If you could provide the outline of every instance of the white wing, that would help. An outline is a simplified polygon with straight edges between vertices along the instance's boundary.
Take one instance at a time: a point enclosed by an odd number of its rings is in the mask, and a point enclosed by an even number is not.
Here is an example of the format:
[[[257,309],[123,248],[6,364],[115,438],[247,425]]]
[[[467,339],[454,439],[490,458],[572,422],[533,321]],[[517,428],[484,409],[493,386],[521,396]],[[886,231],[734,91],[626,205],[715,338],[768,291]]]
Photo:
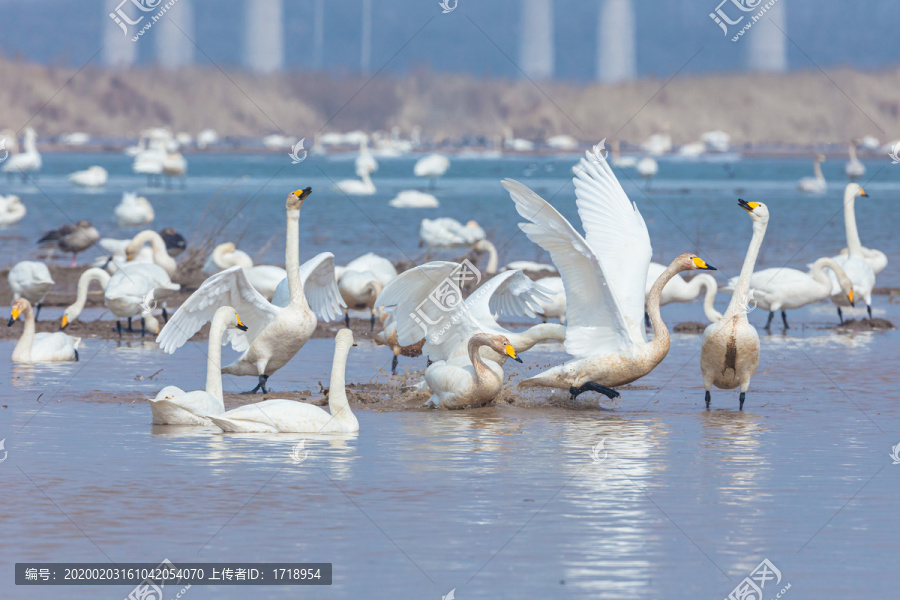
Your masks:
[[[543,311],[539,302],[550,302],[550,291],[545,289],[525,275],[522,271],[514,270],[500,273],[479,287],[467,298],[466,303],[472,316],[476,321],[489,324],[495,322],[493,314],[534,317]]]
[[[651,243],[646,225],[636,205],[630,201],[604,158],[589,152],[580,162],[580,168],[573,180],[575,185],[578,211],[586,233],[585,238],[597,259],[621,310],[633,339],[645,339],[644,319],[646,278],[652,255]]]
[[[444,360],[465,351],[470,336],[483,330],[470,313],[466,303],[461,300],[461,292],[452,278],[459,272],[460,264],[452,262],[437,261],[409,269],[387,285],[376,300],[376,308],[384,307],[392,312],[397,326],[398,342],[401,346],[409,346],[424,338],[427,342],[422,350],[434,360]]]
[[[302,264],[299,269],[301,281],[306,298],[313,311],[324,321],[332,321],[340,319],[346,306],[341,296],[336,282],[334,262],[334,255],[330,252],[323,252]],[[279,286],[287,286],[286,278]]]
[[[517,212],[532,223],[519,224],[521,228],[532,241],[546,250],[559,271],[564,285],[567,301],[566,351],[576,357],[623,350],[635,342],[631,335],[601,267],[587,242],[555,208],[521,183],[507,179],[502,182],[516,205]]]
[[[269,323],[275,319],[280,309],[267,301],[252,286],[247,279],[241,267],[235,266],[211,276],[183,303],[161,331],[156,340],[162,350],[170,354],[180,347],[206,323],[211,320],[216,310],[222,306],[232,306],[248,328],[247,332],[229,328],[223,337],[223,345],[229,342],[236,351],[242,352],[247,349],[255,338]]]

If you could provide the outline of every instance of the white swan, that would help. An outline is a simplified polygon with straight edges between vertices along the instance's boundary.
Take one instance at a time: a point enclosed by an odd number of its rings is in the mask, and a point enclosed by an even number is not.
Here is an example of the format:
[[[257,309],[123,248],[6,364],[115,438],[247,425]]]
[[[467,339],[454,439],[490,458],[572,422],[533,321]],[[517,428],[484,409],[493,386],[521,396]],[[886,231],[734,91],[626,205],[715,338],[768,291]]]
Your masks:
[[[657,133],[652,135],[641,144],[642,149],[649,154],[656,156],[660,156],[665,154],[671,152],[673,145],[672,138],[669,133]],[[665,128],[666,130],[670,129],[668,123]]]
[[[165,176],[167,188],[171,183],[172,179],[177,178],[181,180],[181,186],[185,187],[187,168],[187,162],[183,155],[176,149],[166,154],[162,161],[161,165],[162,173]]]
[[[415,176],[429,179],[429,188],[434,190],[437,178],[444,175],[450,166],[450,161],[446,156],[435,153],[424,157],[418,160],[414,166],[414,174]]]
[[[701,290],[705,290],[704,303],[703,307],[705,316],[710,323],[718,321],[723,316],[713,308],[718,286],[715,279],[712,275],[702,273],[694,276],[689,282],[679,275],[674,276],[663,289],[660,300],[660,306],[675,302],[691,302],[699,296]],[[645,288],[646,294],[649,294],[655,282],[667,267],[659,263],[651,262],[649,266]]]
[[[840,266],[829,257],[817,259],[809,273],[789,268],[772,268],[754,272],[750,279],[749,304],[770,312],[765,328],[769,330],[776,311],[780,311],[785,329],[789,328],[785,311],[828,299],[832,294],[832,282],[825,270],[830,269],[835,273],[841,289],[853,306],[854,300],[854,292],[852,283]],[[730,279],[725,291],[732,291],[737,287],[739,277]]]
[[[387,259],[370,252],[353,260],[342,269],[338,282],[338,287],[341,297],[348,308],[345,314],[345,325],[349,328],[349,309],[367,309],[371,310],[370,330],[374,330],[375,316],[375,303],[378,296],[387,284],[397,277],[397,272],[392,262]]]
[[[235,266],[239,266],[245,269],[253,268],[254,264],[252,258],[245,252],[236,248],[234,242],[225,242],[216,246],[210,254],[203,268],[203,272],[211,274]]]
[[[877,275],[886,268],[888,261],[887,255],[880,250],[861,247],[861,253],[866,261],[872,268],[875,274]],[[848,254],[848,248],[843,248],[840,253],[842,256]]]
[[[84,187],[101,187],[107,184],[108,178],[108,172],[103,167],[94,165],[85,170],[75,172],[69,175],[67,179],[73,184]]]
[[[72,253],[72,267],[75,267],[77,263],[77,254],[91,247],[100,239],[98,231],[94,228],[90,222],[86,220],[80,220],[74,225],[68,224],[63,226],[56,230],[46,232],[38,241],[38,243],[55,242],[58,248],[65,253]]]
[[[721,130],[707,131],[700,136],[709,151],[724,153],[729,151],[731,138],[729,134]]]
[[[560,276],[545,278],[538,280],[539,285],[548,292],[549,300],[538,302],[542,310],[542,316],[545,322],[550,318],[557,318],[562,325],[566,325],[566,312],[567,308],[564,284]]]
[[[335,184],[335,188],[347,195],[372,195],[376,193],[377,189],[375,185],[372,181],[370,175],[372,171],[367,168],[357,169],[357,174],[361,179],[347,179],[339,181]]]
[[[162,268],[167,273],[169,277],[173,277],[177,270],[177,263],[170,255],[165,242],[161,235],[152,230],[144,230],[135,235],[128,244],[125,249],[126,258],[129,262],[135,257],[144,245],[149,243],[151,247],[153,262]]]
[[[463,225],[455,219],[444,217],[436,219],[425,219],[421,221],[419,233],[420,239],[425,245],[438,247],[443,246],[472,245],[485,238],[485,231],[474,221],[470,221]]]
[[[653,157],[647,156],[644,157],[637,163],[636,168],[639,176],[647,180],[648,187],[652,180],[657,174],[659,169],[657,161]]]
[[[396,197],[389,202],[389,205],[396,208],[438,208],[440,204],[437,198],[431,194],[414,190],[407,190],[399,192]]]
[[[35,333],[35,320],[30,302],[24,297],[13,301],[11,315],[7,326],[12,326],[22,314],[25,318],[25,325],[22,335],[13,350],[11,357],[11,362],[22,363],[72,361],[78,361],[78,347],[82,338],[73,337],[61,332],[43,333]]]
[[[549,299],[542,287],[519,271],[508,271],[491,278],[480,286],[463,302],[460,286],[475,275],[467,265],[443,261],[434,261],[408,270],[387,285],[376,301],[376,307],[385,309],[396,320],[398,342],[402,347],[412,346],[424,337],[426,341],[422,351],[435,360],[446,360],[466,355],[468,341],[476,332],[503,336],[508,339],[517,352],[525,352],[543,340],[564,341],[566,328],[557,324],[539,324],[520,332],[508,331],[496,322],[494,314],[534,317],[540,312],[540,302]],[[502,362],[506,360],[506,355],[493,353],[486,349],[481,354],[487,359]]]
[[[360,151],[354,162],[356,172],[359,174],[364,171],[370,173],[377,171],[379,167],[377,160],[372,155],[368,146],[368,136],[362,136],[359,141],[360,147]]]
[[[827,192],[827,182],[822,174],[821,163],[825,160],[825,156],[821,154],[817,154],[814,160],[813,166],[814,172],[814,176],[801,178],[798,182],[798,189],[802,192],[817,194],[823,194]]]
[[[38,172],[42,166],[42,159],[36,147],[36,131],[32,128],[27,126],[23,138],[23,151],[15,154],[11,154],[5,162],[0,167],[0,172],[7,173],[9,178],[17,173],[21,174],[23,181],[26,181],[29,174]]]
[[[239,407],[220,415],[211,416],[210,419],[225,432],[296,433],[353,433],[359,431],[359,423],[350,406],[346,395],[345,384],[345,375],[346,363],[350,348],[355,345],[352,332],[347,329],[342,329],[336,335],[333,363],[328,394],[329,412],[313,405],[285,399],[274,399]]]
[[[20,261],[8,272],[8,283],[14,294],[13,299],[24,297],[36,308],[35,320],[37,320],[42,306],[43,299],[55,283],[45,263],[34,261]]]
[[[152,132],[149,136],[149,140],[146,149],[142,150],[135,155],[132,167],[132,171],[136,174],[146,174],[148,178],[148,185],[160,184],[163,171],[163,164],[166,158],[167,154],[165,147],[168,137],[167,132]]]
[[[125,192],[119,204],[115,207],[114,212],[117,222],[120,227],[137,226],[150,223],[155,219],[155,214],[152,206],[148,200],[144,197],[138,197],[137,194],[130,192]]]
[[[207,361],[206,389],[187,392],[175,386],[168,386],[161,390],[154,399],[150,399],[152,423],[160,425],[213,425],[208,415],[218,415],[225,412],[223,394],[221,368],[221,356],[222,338],[226,329],[231,328],[246,331],[247,327],[242,323],[238,314],[230,307],[224,306],[217,309],[213,317],[209,331]]]
[[[549,252],[562,277],[567,301],[566,350],[574,359],[523,381],[519,385],[567,388],[573,398],[587,390],[597,391],[611,398],[620,395],[611,388],[635,381],[652,371],[666,356],[670,343],[669,334],[659,314],[659,301],[663,287],[677,272],[695,269],[714,269],[698,257],[687,253],[677,257],[655,284],[645,303],[645,277],[652,252],[648,231],[637,206],[630,201],[601,153],[587,152],[575,177],[576,204],[587,235],[583,238],[555,208],[521,183],[509,179],[503,182],[521,216],[530,221],[519,226],[532,241]],[[654,340],[647,343],[643,319],[645,304],[655,332]]]
[[[769,211],[763,203],[747,202],[741,199],[738,203],[740,207],[748,212],[753,222],[753,235],[731,300],[721,320],[708,326],[703,335],[700,364],[704,382],[706,408],[709,409],[711,398],[710,390],[713,385],[721,389],[740,388],[739,407],[742,411],[747,390],[759,363],[760,342],[757,331],[749,322],[747,316],[750,282],[769,219]]]
[[[0,195],[0,227],[6,227],[15,224],[25,217],[27,211],[25,206],[21,201],[19,197],[14,195],[10,195],[4,196]]]
[[[308,188],[289,193],[286,202],[287,218],[285,260],[291,301],[284,307],[275,306],[260,295],[249,282],[240,266],[236,266],[208,278],[181,306],[156,339],[162,350],[170,354],[181,346],[211,318],[219,306],[233,306],[249,328],[248,332],[228,330],[224,341],[243,354],[235,361],[222,369],[223,373],[258,377],[258,384],[252,391],[267,393],[266,382],[271,375],[286,364],[304,346],[315,330],[317,319],[306,298],[299,273],[299,221],[300,209],[312,190]]]
[[[433,395],[426,404],[449,409],[460,409],[487,404],[501,391],[503,383],[503,370],[500,364],[492,360],[485,361],[480,352],[481,347],[486,347],[498,354],[506,356],[518,362],[523,362],[505,336],[476,333],[470,337],[467,343],[467,356],[462,356],[446,361],[436,361],[425,370],[425,381]]]
[[[852,183],[846,186],[843,205],[846,237],[848,253],[833,257],[834,261],[843,269],[852,282],[855,294],[865,302],[869,318],[872,319],[871,300],[876,278],[873,268],[867,261],[860,239],[855,216],[855,198],[869,196],[858,184]],[[830,277],[832,281],[832,291],[831,302],[837,306],[840,322],[843,323],[842,307],[850,306],[848,299],[842,291],[836,276],[832,273]]]
[[[854,181],[865,176],[866,170],[865,166],[859,161],[857,156],[856,147],[858,144],[858,140],[854,140],[848,147],[849,160],[845,165],[845,173],[850,180]]]
[[[393,355],[391,373],[394,374],[398,365],[398,357],[401,355],[412,358],[420,357],[425,343],[425,338],[421,339],[417,342],[408,346],[401,346],[399,342],[396,321],[391,314],[386,311],[387,317],[383,326],[383,330],[375,334],[374,339],[376,344],[387,346],[392,350]]]

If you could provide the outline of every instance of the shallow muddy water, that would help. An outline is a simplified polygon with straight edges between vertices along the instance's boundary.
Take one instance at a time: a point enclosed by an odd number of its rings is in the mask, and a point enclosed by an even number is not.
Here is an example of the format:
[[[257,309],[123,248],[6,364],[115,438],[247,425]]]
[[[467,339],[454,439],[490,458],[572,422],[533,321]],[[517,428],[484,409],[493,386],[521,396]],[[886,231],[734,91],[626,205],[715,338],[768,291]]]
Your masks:
[[[9,455],[0,465],[0,488],[3,492],[0,598],[125,598],[131,586],[15,588],[11,564],[26,561],[136,562],[297,561],[332,562],[334,586],[300,591],[288,588],[191,587],[185,598],[440,598],[454,588],[456,598],[724,598],[765,558],[781,570],[781,583],[764,588],[768,599],[790,582],[786,598],[892,597],[900,580],[896,567],[900,518],[900,469],[888,455],[900,439],[896,367],[900,358],[900,332],[836,333],[834,308],[823,303],[791,315],[792,330],[762,336],[762,360],[741,414],[735,392],[713,391],[713,411],[705,412],[699,369],[699,335],[675,335],[668,359],[613,405],[580,409],[507,405],[458,412],[356,409],[361,433],[349,436],[229,435],[208,428],[151,426],[149,406],[139,398],[172,383],[191,389],[204,385],[206,345],[192,342],[173,356],[162,354],[152,342],[88,341],[79,364],[16,366],[3,362],[0,377],[0,436]],[[315,338],[270,382],[273,390],[315,390],[328,379],[333,341]],[[364,342],[350,354],[347,382],[387,381],[391,352]],[[523,354],[524,365],[507,363],[507,376],[565,358],[559,346],[545,345]],[[671,323],[701,318],[700,304],[664,306],[664,317]],[[900,323],[900,308],[880,300],[875,314]],[[253,387],[250,378],[225,377],[226,393]],[[294,465],[292,449],[303,438],[306,460]],[[422,369],[424,359],[401,359],[401,369]],[[13,342],[0,340],[0,356],[9,356]],[[766,318],[761,311],[750,316],[759,327]]]

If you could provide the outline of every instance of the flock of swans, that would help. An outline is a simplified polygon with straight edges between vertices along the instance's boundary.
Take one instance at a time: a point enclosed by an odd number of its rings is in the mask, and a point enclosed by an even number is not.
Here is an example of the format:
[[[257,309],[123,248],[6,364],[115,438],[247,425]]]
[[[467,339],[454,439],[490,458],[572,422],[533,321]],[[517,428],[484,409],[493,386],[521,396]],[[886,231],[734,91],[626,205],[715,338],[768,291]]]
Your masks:
[[[550,256],[552,264],[517,261],[500,268],[497,250],[475,220],[464,224],[449,218],[422,219],[418,237],[428,247],[466,246],[488,255],[485,281],[465,297],[471,275],[462,263],[436,260],[399,273],[392,262],[371,252],[338,267],[329,251],[300,264],[300,212],[313,189],[291,191],[285,202],[285,267],[259,265],[229,241],[214,247],[203,270],[210,276],[169,317],[165,301],[181,288],[172,281],[185,240],[173,230],[145,230],[126,240],[103,239],[87,220],[48,232],[39,241],[54,244],[77,264],[77,255],[97,243],[110,256],[80,275],[75,301],[63,311],[61,330],[80,317],[91,283],[98,282],[120,333],[139,316],[142,335],[149,330],[165,353],[174,353],[209,322],[206,389],[188,392],[170,385],[150,400],[153,423],[214,425],[227,432],[351,432],[359,429],[344,390],[344,368],[354,340],[349,328],[337,333],[327,411],[289,399],[268,400],[225,411],[221,374],[256,377],[254,392],[268,393],[268,380],[302,350],[320,320],[349,320],[350,309],[369,311],[371,331],[378,319],[384,328],[374,339],[393,350],[392,373],[400,355],[429,357],[422,381],[407,389],[427,395],[427,405],[451,409],[481,406],[494,400],[505,386],[504,366],[508,359],[523,363],[522,355],[544,340],[562,343],[570,359],[519,382],[519,386],[567,390],[572,400],[589,390],[616,399],[618,388],[648,375],[668,356],[671,340],[659,307],[667,303],[691,301],[704,292],[704,313],[709,323],[701,339],[700,365],[708,410],[712,388],[738,389],[741,411],[759,361],[760,337],[747,318],[748,302],[769,311],[768,329],[777,311],[788,329],[786,311],[831,299],[843,323],[842,308],[863,300],[870,316],[875,275],[888,264],[883,252],[863,247],[855,222],[855,200],[868,194],[856,183],[847,184],[843,201],[847,249],[815,261],[808,272],[787,268],[754,270],[770,217],[766,204],[738,200],[738,205],[749,217],[753,235],[740,273],[721,289],[732,294],[724,314],[713,307],[718,287],[714,277],[700,272],[687,282],[681,272],[716,270],[702,257],[686,252],[666,264],[651,263],[651,238],[638,206],[628,198],[602,151],[587,151],[573,170],[577,211],[584,233],[526,185],[507,178],[502,183],[521,219],[521,232]],[[44,263],[23,260],[10,271],[9,284],[15,295],[9,327],[22,317],[26,327],[12,354],[13,362],[77,361],[80,339],[62,332],[35,334],[35,321],[53,281]],[[345,193],[367,194],[373,187],[369,174],[379,167],[362,138],[355,168],[361,179],[336,184]],[[140,225],[153,221],[153,207],[143,198],[127,193],[114,213],[121,224]],[[415,174],[433,181],[450,167],[447,158],[430,154],[415,165]],[[544,322],[516,332],[499,325],[500,316],[541,318]],[[135,160],[166,147],[164,135],[147,135],[135,152]],[[229,365],[221,366],[222,345],[229,345],[241,355]],[[24,155],[33,147],[33,136],[26,133]],[[611,162],[624,162],[615,144]],[[161,301],[163,327],[153,312]]]

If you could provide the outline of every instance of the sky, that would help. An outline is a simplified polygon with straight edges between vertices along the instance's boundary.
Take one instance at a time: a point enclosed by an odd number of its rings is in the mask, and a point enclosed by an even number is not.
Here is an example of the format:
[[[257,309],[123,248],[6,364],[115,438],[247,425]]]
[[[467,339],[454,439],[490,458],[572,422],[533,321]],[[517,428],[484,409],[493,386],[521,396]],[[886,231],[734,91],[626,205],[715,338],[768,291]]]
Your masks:
[[[457,10],[443,15],[437,0],[373,0],[372,69],[402,74],[424,66],[438,71],[463,72],[477,76],[522,77],[517,64],[520,43],[519,26],[522,0],[458,0]],[[898,63],[896,31],[900,30],[900,4],[894,0],[779,0],[787,10],[788,60],[789,69],[835,68],[842,65],[874,70]],[[635,0],[638,76],[665,78],[682,69],[685,74],[742,70],[746,66],[746,43],[732,43],[709,17],[720,0]],[[103,46],[104,28],[113,27],[103,0],[0,0],[0,52],[6,57],[54,65],[80,67]],[[554,0],[555,79],[585,82],[595,79],[599,0]],[[240,69],[244,62],[243,25],[245,21],[244,0],[181,0],[192,2],[195,22],[195,63]],[[338,75],[359,72],[363,0],[325,0],[324,68]],[[314,0],[284,0],[283,24],[286,70],[305,70],[313,68],[312,21]],[[138,63],[154,63],[153,29],[138,42]]]

